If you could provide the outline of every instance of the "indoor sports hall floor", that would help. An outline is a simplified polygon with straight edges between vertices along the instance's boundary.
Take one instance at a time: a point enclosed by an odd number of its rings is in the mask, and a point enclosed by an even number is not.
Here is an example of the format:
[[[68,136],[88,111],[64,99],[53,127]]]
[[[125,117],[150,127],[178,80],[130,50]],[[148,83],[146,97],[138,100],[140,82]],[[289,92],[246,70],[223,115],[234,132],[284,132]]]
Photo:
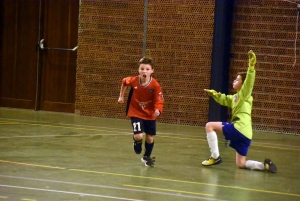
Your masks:
[[[300,136],[258,132],[254,132],[254,139],[249,151],[248,159],[263,161],[266,158],[271,158],[279,169],[276,174],[238,169],[235,165],[235,153],[233,149],[224,147],[223,139],[219,137],[220,152],[224,162],[219,165],[210,167],[201,167],[201,161],[209,156],[209,151],[203,127],[193,127],[173,125],[158,124],[158,134],[155,139],[155,147],[152,155],[156,157],[155,168],[147,167],[140,161],[141,155],[137,155],[133,152],[131,128],[129,120],[119,120],[80,116],[71,114],[4,108],[0,108],[0,200],[19,201],[68,201],[121,200],[184,201],[188,200],[243,201],[264,200],[281,201],[286,200],[293,201],[300,200]]]

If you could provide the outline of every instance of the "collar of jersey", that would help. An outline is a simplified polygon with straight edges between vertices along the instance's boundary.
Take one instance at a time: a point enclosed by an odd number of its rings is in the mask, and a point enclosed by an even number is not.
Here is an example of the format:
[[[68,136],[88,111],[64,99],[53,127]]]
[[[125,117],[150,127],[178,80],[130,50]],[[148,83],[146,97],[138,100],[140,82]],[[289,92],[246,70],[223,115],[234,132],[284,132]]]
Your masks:
[[[146,85],[142,85],[141,80],[141,78],[139,78],[139,83],[141,87],[147,87],[150,83],[152,81],[152,77],[151,75],[149,81]]]

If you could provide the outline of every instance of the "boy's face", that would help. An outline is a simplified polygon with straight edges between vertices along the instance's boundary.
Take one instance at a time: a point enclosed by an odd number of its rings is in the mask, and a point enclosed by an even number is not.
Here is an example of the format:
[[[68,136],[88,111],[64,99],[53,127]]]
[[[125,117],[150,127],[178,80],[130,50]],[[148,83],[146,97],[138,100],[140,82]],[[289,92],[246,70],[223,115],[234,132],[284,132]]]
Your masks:
[[[238,92],[240,90],[243,84],[242,78],[239,74],[233,82],[233,89],[237,90]]]
[[[148,64],[140,64],[138,71],[140,76],[145,79],[150,77],[151,75],[154,71],[152,68],[152,66]]]

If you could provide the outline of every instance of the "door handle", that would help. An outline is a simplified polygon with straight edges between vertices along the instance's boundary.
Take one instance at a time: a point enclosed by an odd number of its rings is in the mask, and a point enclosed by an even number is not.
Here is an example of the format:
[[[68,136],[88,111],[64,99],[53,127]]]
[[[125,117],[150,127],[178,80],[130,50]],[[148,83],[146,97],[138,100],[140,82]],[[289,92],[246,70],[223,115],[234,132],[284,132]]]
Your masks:
[[[38,45],[41,50],[62,50],[69,51],[73,51],[77,50],[78,46],[77,46],[72,49],[66,48],[56,48],[46,47],[44,44],[44,39],[41,39]]]

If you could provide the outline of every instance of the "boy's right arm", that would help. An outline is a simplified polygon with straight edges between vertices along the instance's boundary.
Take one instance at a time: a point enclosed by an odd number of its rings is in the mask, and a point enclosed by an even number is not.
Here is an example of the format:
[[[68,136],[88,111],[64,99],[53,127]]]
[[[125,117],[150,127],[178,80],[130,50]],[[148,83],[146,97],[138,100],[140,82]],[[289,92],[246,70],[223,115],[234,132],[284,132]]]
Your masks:
[[[214,98],[218,98],[221,94],[212,89],[211,90],[207,89],[204,89],[204,91],[208,93],[208,95]]]
[[[231,107],[232,97],[233,99],[232,95],[228,95],[222,94],[219,92],[214,91],[216,90],[210,89],[212,90],[206,89],[203,90],[206,92],[207,92],[209,96],[213,97],[215,101],[221,105],[229,107]]]
[[[124,95],[127,88],[127,86],[123,85],[123,82],[122,82],[120,91],[119,100],[118,98],[118,103],[124,103]]]

